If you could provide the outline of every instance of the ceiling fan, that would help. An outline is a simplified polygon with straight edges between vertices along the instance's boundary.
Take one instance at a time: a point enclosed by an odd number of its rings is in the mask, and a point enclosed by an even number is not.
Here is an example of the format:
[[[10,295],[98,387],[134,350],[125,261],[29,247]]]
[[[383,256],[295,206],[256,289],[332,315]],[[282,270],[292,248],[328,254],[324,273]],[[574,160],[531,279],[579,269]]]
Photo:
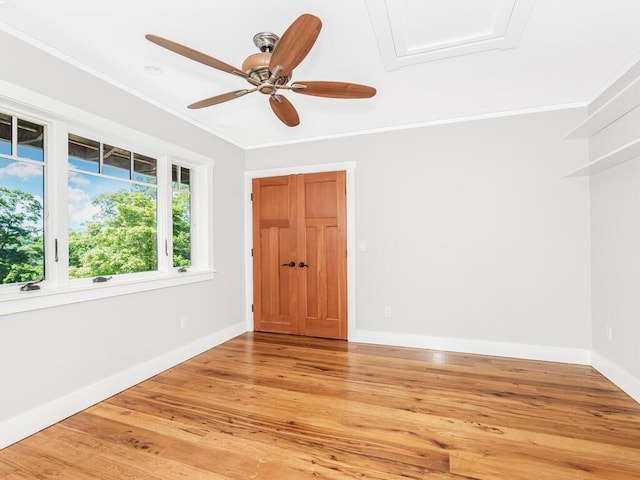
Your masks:
[[[286,126],[293,127],[300,123],[298,114],[294,106],[287,98],[280,94],[280,90],[289,90],[295,93],[323,97],[347,99],[373,97],[376,93],[376,89],[369,86],[345,82],[323,81],[303,81],[289,84],[293,71],[307,55],[313,46],[321,30],[322,24],[319,18],[310,14],[303,14],[294,21],[284,33],[281,38],[271,32],[260,32],[252,39],[261,52],[249,56],[243,63],[241,69],[228,64],[206,54],[157,35],[147,34],[146,39],[164,48],[211,67],[243,78],[254,87],[229,92],[204,99],[189,105],[189,109],[199,109],[232,100],[257,91],[269,96],[269,103],[274,113]]]

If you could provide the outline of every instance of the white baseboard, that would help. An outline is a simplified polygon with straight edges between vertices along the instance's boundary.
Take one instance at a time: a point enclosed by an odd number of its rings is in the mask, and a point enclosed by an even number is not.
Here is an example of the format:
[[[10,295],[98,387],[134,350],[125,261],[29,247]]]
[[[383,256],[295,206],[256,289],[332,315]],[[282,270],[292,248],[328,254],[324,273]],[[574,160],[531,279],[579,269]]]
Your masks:
[[[640,380],[632,375],[622,368],[605,358],[597,352],[592,352],[592,366],[618,387],[640,404]]]
[[[358,330],[348,339],[351,341],[384,345],[420,348],[457,352],[536,360],[559,362],[586,365],[591,365],[591,351],[586,349],[578,349],[547,346],[509,343],[453,338],[424,336],[374,331]]]
[[[69,394],[58,399],[0,423],[0,449],[10,445],[151,377],[247,331],[247,324],[243,321],[196,341]],[[584,349],[577,349],[452,338],[422,336],[384,332],[359,330],[350,335],[349,341],[375,344],[440,350],[525,359],[591,365],[640,404],[640,380],[595,352]]]
[[[111,396],[135,385],[159,373],[241,334],[247,331],[245,322],[240,322],[201,339],[135,366],[129,369],[73,392],[53,401],[14,417],[8,419],[0,423],[0,449],[10,445],[91,406]]]
[[[375,344],[429,349],[506,357],[587,365],[592,366],[623,391],[640,404],[640,380],[598,353],[587,349],[574,349],[535,345],[519,344],[441,337],[420,336],[408,334],[398,334],[386,332],[359,330],[349,337],[349,341]]]

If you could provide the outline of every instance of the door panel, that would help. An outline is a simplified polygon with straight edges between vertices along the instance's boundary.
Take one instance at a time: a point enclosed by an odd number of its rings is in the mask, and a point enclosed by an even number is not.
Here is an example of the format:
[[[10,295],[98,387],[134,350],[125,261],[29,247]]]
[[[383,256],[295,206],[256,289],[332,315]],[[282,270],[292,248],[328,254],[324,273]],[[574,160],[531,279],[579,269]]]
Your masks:
[[[346,291],[346,190],[346,172],[328,172],[330,173],[307,174],[298,179],[298,184],[304,193],[304,202],[300,207],[303,211],[299,213],[300,221],[304,225],[303,236],[299,241],[301,246],[300,253],[309,267],[304,269],[302,280],[302,300],[300,304],[300,332],[305,335],[347,339]]]
[[[297,317],[298,313],[297,298],[296,267],[281,266],[295,260],[296,256],[295,213],[295,185],[291,184],[292,178],[288,176],[253,180],[254,211],[253,224],[254,246],[253,252],[254,272],[254,330],[294,334],[298,333]]]
[[[346,172],[330,172],[253,180],[254,204],[254,328],[257,330],[346,339],[347,333],[346,236]],[[264,233],[277,228],[278,237]],[[296,263],[295,268],[281,266],[292,261]],[[276,309],[272,303],[279,300]],[[259,237],[260,245],[255,243]]]

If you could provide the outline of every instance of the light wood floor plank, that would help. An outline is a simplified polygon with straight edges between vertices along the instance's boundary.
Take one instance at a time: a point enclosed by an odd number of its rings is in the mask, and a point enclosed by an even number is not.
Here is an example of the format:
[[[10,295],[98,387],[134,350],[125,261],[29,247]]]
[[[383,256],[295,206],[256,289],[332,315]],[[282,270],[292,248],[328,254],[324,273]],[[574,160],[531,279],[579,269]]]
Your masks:
[[[591,367],[404,348],[367,345],[312,338],[248,333],[215,348],[10,447],[0,451],[0,477],[15,480],[38,478],[163,480],[318,479],[390,480],[398,478],[448,480],[631,480],[640,478],[640,406]]]

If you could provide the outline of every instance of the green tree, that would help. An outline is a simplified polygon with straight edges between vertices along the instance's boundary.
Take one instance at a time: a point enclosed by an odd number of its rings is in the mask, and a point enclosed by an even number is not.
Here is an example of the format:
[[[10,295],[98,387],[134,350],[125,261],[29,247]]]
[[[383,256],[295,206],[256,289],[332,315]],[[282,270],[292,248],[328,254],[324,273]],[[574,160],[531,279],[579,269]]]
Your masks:
[[[38,199],[29,193],[19,190],[0,187],[0,280],[2,284],[37,280],[43,276],[43,239],[42,232],[40,227],[43,209],[42,205]]]
[[[178,267],[191,265],[191,223],[190,206],[191,196],[187,193],[177,193],[173,193],[172,208],[173,238],[173,266]]]
[[[157,269],[156,226],[156,208],[155,195],[145,191],[123,191],[102,194],[95,197],[92,203],[100,208],[100,212],[85,224],[85,230],[81,232],[71,231],[69,237],[69,274],[71,278],[80,278],[92,276],[152,271]]]

